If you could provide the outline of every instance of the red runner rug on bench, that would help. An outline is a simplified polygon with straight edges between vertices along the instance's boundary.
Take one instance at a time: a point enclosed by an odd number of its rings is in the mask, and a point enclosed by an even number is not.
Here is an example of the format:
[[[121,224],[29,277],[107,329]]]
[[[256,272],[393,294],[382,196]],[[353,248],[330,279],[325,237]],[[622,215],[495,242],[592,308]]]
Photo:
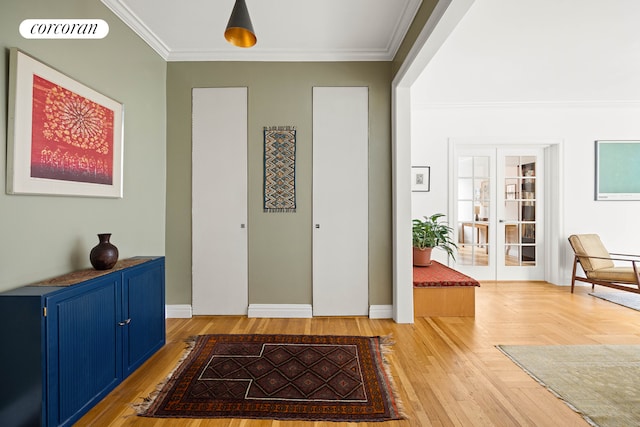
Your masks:
[[[413,283],[414,287],[435,287],[468,286],[480,286],[479,282],[474,279],[444,265],[436,261],[432,261],[431,265],[427,267],[413,267]]]
[[[388,345],[386,338],[354,336],[278,335],[220,335],[200,335],[193,339],[192,347],[176,370],[155,394],[137,406],[139,416],[169,418],[243,418],[362,422],[401,419],[400,404],[392,388],[392,379],[385,355]]]

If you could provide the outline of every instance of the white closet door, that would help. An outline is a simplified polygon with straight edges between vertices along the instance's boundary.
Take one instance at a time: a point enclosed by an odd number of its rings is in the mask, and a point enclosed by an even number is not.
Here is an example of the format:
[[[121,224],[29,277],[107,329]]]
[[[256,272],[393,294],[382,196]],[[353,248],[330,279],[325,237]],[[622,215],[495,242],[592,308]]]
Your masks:
[[[368,315],[368,87],[314,87],[313,92],[313,243],[313,316],[350,315]]]
[[[247,218],[247,88],[194,88],[193,92],[192,119],[192,306],[194,315],[237,315],[248,314],[248,275]]]

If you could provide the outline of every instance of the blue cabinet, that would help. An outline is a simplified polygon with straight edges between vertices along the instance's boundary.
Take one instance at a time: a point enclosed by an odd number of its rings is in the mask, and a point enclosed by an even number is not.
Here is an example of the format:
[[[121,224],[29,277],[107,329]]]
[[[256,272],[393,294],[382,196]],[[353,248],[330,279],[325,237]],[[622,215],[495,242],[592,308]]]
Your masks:
[[[3,384],[0,388],[0,426],[70,426],[152,355],[165,344],[164,290],[165,286],[164,257],[151,258],[135,258],[121,261],[109,272],[86,270],[59,277],[39,284],[20,288],[0,294],[0,335],[4,348],[0,354],[0,374]]]

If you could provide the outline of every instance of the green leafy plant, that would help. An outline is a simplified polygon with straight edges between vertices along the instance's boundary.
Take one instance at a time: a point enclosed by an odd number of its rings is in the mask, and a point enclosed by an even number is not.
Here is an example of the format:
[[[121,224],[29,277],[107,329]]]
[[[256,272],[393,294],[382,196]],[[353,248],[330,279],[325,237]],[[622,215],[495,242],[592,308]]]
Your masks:
[[[417,219],[413,219],[413,247],[422,250],[426,248],[439,248],[444,250],[455,260],[454,250],[458,248],[452,237],[453,229],[445,222],[439,220],[446,215],[437,212],[429,217],[424,216],[424,220]]]

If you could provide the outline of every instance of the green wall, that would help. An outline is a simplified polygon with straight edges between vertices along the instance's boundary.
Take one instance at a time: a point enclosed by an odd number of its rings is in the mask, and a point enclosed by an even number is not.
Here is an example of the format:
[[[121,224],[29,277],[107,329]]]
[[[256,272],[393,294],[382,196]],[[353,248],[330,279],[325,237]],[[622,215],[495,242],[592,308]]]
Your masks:
[[[368,86],[370,107],[369,168],[369,304],[379,305],[392,304],[391,174],[391,62],[291,63],[245,62],[173,62],[167,65],[167,300],[169,304],[191,304],[191,92],[193,87],[248,87],[248,187],[248,200],[249,280],[249,302],[253,304],[310,304],[312,296],[311,266],[312,226],[312,87],[317,86]],[[297,213],[267,214],[262,211],[263,148],[262,128],[271,125],[293,125],[297,127]],[[347,206],[335,206],[335,214],[339,215]]]
[[[21,0],[4,1],[0,9],[0,128],[0,291],[90,266],[88,256],[90,249],[97,244],[97,232],[112,232],[112,242],[119,248],[121,258],[139,255],[164,255],[165,234],[166,90],[166,62],[97,0]],[[4,190],[6,186],[6,151],[8,60],[10,47],[16,47],[84,84],[124,104],[124,199],[115,199],[18,195],[7,195]],[[110,28],[108,36],[101,40],[25,40],[20,35],[18,29],[22,20],[30,18],[92,18],[105,20]]]
[[[8,47],[16,47],[102,93],[124,103],[124,199],[111,199],[15,195],[0,194],[0,291],[88,266],[88,252],[97,242],[96,233],[111,232],[122,257],[164,254],[167,243],[167,304],[191,304],[191,88],[196,87],[245,86],[249,88],[249,274],[251,303],[311,303],[311,92],[313,86],[368,86],[370,90],[369,205],[369,241],[370,305],[391,304],[391,97],[391,81],[433,8],[434,0],[424,1],[408,34],[393,62],[319,63],[205,62],[167,63],[97,0],[24,0],[3,3],[0,18],[0,68],[0,99],[7,99]],[[262,186],[262,128],[266,125],[296,125],[298,130],[298,212],[294,214],[263,214],[261,208]],[[110,27],[109,35],[103,40],[25,40],[18,34],[21,20],[40,17],[105,19]],[[0,102],[0,145],[6,146],[7,103]],[[0,187],[6,187],[6,150],[0,150]],[[348,207],[336,207],[336,215]]]

